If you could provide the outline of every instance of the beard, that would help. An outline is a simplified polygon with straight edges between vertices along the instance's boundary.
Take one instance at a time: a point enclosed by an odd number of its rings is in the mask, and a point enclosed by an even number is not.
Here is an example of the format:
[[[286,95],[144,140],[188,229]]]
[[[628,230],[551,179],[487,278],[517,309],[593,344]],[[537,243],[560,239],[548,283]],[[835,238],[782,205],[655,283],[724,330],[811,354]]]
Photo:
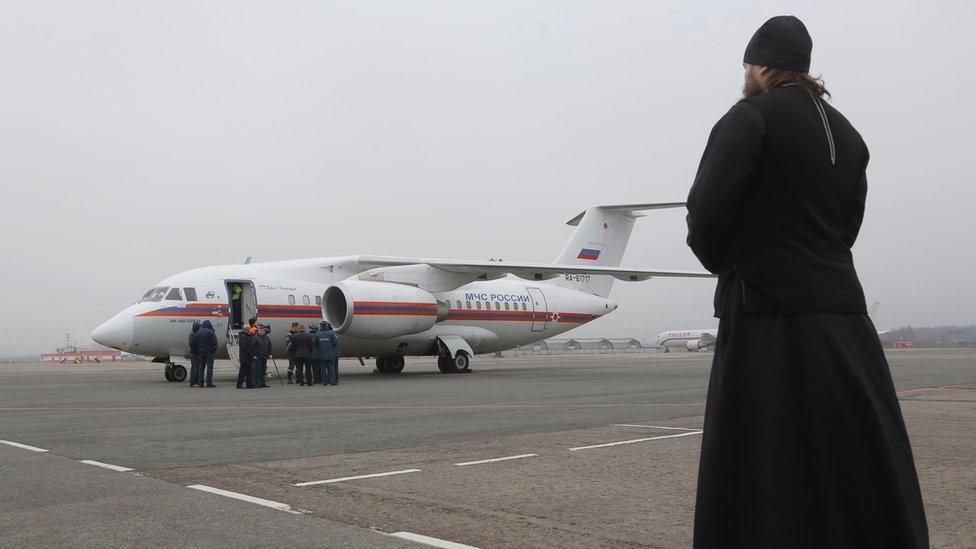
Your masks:
[[[750,72],[745,72],[745,82],[742,91],[744,100],[760,95],[764,91],[759,83]]]

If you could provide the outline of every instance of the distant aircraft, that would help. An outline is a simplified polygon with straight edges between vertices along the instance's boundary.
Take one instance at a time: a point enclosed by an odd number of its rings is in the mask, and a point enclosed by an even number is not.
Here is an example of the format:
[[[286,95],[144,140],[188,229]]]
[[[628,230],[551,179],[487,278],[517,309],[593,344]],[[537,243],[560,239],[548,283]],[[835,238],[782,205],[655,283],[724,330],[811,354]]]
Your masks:
[[[692,352],[710,350],[714,345],[716,341],[718,332],[717,328],[715,329],[675,330],[662,332],[658,337],[657,342],[660,345],[668,352],[674,349],[685,349]],[[880,301],[874,301],[870,307],[867,314],[873,317],[880,305]],[[886,331],[880,331],[879,336],[888,332]]]
[[[341,352],[344,357],[375,357],[377,370],[394,374],[404,369],[404,356],[437,356],[439,369],[444,373],[467,371],[473,355],[501,351],[555,336],[614,311],[618,305],[608,297],[614,280],[639,281],[655,277],[713,277],[708,273],[619,268],[635,222],[642,211],[681,207],[684,203],[591,206],[567,223],[577,228],[553,264],[517,263],[498,261],[466,261],[361,255],[213,266],[190,270],[167,278],[145,293],[142,298],[95,329],[91,338],[106,346],[151,357],[165,365],[164,376],[172,382],[185,379],[188,350],[187,335],[193,322],[210,319],[219,334],[218,358],[237,359],[236,337],[251,316],[270,326],[275,354],[284,355],[285,337],[292,322],[309,323],[327,319],[342,336]]]
[[[664,348],[665,352],[669,352],[673,349],[685,349],[692,352],[699,351],[707,351],[709,347],[714,346],[717,336],[717,329],[697,329],[695,330],[674,330],[663,332],[658,336],[658,344]]]

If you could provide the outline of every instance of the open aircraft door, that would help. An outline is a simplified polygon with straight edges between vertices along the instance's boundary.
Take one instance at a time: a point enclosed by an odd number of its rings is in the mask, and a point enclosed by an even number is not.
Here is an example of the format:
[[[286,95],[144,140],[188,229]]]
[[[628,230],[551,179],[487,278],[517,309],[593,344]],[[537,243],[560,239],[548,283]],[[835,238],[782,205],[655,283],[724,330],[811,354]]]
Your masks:
[[[526,288],[529,294],[531,300],[534,313],[530,331],[537,332],[541,332],[546,330],[549,318],[547,301],[541,289],[540,288]]]
[[[238,343],[238,336],[243,329],[248,326],[249,319],[258,317],[258,311],[256,291],[253,282],[248,280],[226,280],[225,283],[228,294],[228,313],[227,348],[229,357],[236,367],[240,367]]]

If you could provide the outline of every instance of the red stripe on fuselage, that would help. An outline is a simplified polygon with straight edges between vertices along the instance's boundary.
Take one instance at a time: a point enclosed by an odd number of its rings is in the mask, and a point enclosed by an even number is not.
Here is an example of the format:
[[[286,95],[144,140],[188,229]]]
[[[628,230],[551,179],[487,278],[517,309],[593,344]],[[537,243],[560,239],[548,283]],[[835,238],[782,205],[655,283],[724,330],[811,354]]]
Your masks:
[[[599,315],[580,313],[560,313],[537,311],[502,310],[450,309],[446,320],[461,321],[528,322],[585,323],[600,317]],[[354,315],[389,316],[437,316],[437,305],[423,302],[384,302],[360,301],[354,303]],[[184,306],[174,306],[146,312],[135,315],[142,317],[181,317],[224,316],[228,315],[228,306],[221,304],[199,303],[188,303]],[[321,310],[317,306],[273,304],[264,306],[265,312],[259,305],[258,312],[260,318],[321,318]],[[384,307],[399,308],[402,310],[355,310],[356,305],[367,307]],[[401,309],[415,307],[412,311]]]
[[[229,306],[222,304],[194,302],[183,305],[171,306],[138,314],[137,317],[188,317],[211,316],[228,316]],[[269,305],[262,307],[258,305],[258,313],[261,318],[321,318],[321,311],[318,306],[304,305]]]

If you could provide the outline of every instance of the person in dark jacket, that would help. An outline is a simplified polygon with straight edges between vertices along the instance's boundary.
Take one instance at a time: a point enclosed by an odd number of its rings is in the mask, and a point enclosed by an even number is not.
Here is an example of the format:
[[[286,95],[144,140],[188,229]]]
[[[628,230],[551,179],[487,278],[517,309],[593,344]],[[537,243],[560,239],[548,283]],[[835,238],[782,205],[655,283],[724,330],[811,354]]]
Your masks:
[[[285,343],[288,356],[288,371],[287,376],[288,384],[293,384],[294,380],[293,376],[296,364],[293,356],[291,340],[294,334],[298,332],[299,324],[298,322],[292,322],[290,329],[287,333]]]
[[[212,324],[209,320],[204,320],[200,328],[196,333],[195,338],[199,359],[200,368],[199,377],[200,385],[202,388],[205,381],[205,387],[212,388],[216,386],[212,383],[213,374],[213,366],[215,354],[218,347],[218,340],[214,330]]]
[[[313,342],[313,349],[310,360],[313,374],[313,383],[316,384],[321,382],[322,378],[322,361],[320,353],[318,349]],[[308,323],[308,334],[314,339],[315,336],[318,330],[318,326],[314,323]]]
[[[859,232],[865,205],[868,150],[859,134],[842,114],[825,102],[823,83],[808,74],[812,41],[801,21],[791,15],[772,18],[758,30],[746,49],[746,95],[714,126],[687,201],[688,244],[707,269],[719,275],[714,310],[720,321],[706,404],[694,524],[694,547],[928,547],[928,532],[912,452],[887,363],[875,328],[869,318],[850,250]]]
[[[196,334],[202,325],[199,321],[194,321],[192,325],[191,331],[188,335],[188,344],[191,362],[191,369],[189,379],[189,386],[192,388],[202,384],[202,379],[198,379],[200,371],[199,353],[196,342]]]
[[[314,351],[318,354],[323,374],[323,385],[337,385],[338,381],[338,368],[339,342],[338,335],[332,330],[332,326],[327,321],[322,321],[319,329],[313,338]]]
[[[252,343],[254,358],[252,369],[252,382],[255,387],[263,388],[269,386],[266,384],[267,366],[267,361],[272,355],[272,344],[270,339],[267,335],[265,328],[260,326],[253,337]]]
[[[257,331],[255,327],[250,327],[240,331],[238,336],[239,370],[236,386],[238,389],[254,387],[254,380],[252,374],[252,370],[254,359],[253,339],[254,335]]]
[[[312,338],[305,330],[304,326],[298,325],[290,340],[289,355],[293,357],[294,363],[296,367],[296,376],[298,383],[302,386],[312,386],[314,379],[311,362],[311,356],[313,345]]]

